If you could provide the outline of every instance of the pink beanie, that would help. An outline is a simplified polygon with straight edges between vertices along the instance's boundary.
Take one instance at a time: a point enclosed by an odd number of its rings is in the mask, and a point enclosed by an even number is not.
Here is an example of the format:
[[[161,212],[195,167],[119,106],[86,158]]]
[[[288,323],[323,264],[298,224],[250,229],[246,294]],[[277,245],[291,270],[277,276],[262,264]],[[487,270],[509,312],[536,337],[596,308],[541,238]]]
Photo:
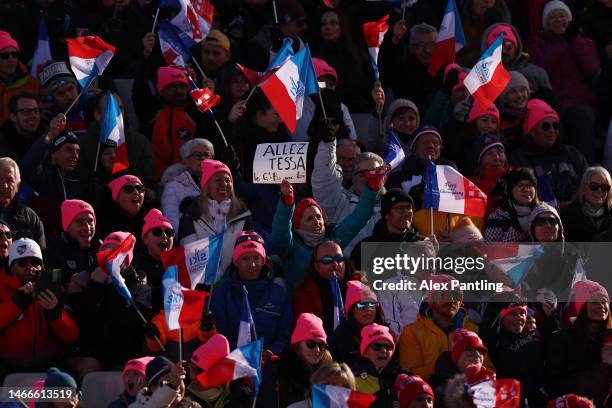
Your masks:
[[[14,47],[17,51],[21,51],[18,44],[7,31],[0,31],[0,50],[2,50],[9,47]]]
[[[198,347],[193,353],[191,357],[191,362],[202,370],[206,370],[215,363],[230,354],[230,352],[228,340],[224,336],[219,334],[216,334],[209,338],[207,342]]]
[[[320,342],[327,343],[327,337],[323,327],[323,321],[317,316],[310,313],[301,313],[296,322],[296,325],[291,337],[291,344],[295,344],[307,340],[314,340]]]
[[[316,77],[319,78],[325,75],[330,75],[334,77],[338,82],[338,78],[336,70],[332,67],[325,61],[319,58],[312,58],[314,68]]]
[[[538,123],[543,120],[548,118],[552,118],[559,122],[559,117],[556,111],[552,108],[545,102],[542,100],[537,99],[533,99],[528,102],[527,107],[527,117],[524,123],[524,133],[525,135],[529,134]]]
[[[518,42],[515,34],[511,26],[504,24],[499,24],[494,28],[490,31],[487,37],[487,46],[490,46],[500,34],[500,33],[504,32],[504,36],[503,40],[512,42],[517,49],[518,47]]]
[[[159,93],[168,85],[178,83],[182,83],[189,87],[189,83],[187,78],[183,71],[177,68],[165,66],[166,67],[160,67],[157,72],[157,82],[156,86]]]
[[[102,246],[112,245],[114,247],[118,246],[126,239],[131,235],[129,232],[117,231],[113,232],[106,236],[102,243]],[[133,251],[130,251],[127,257],[128,262],[130,265],[133,257]]]
[[[369,345],[376,341],[380,339],[384,339],[395,345],[394,339],[390,332],[388,327],[380,325],[373,323],[362,328],[361,333],[361,337],[360,350],[361,356],[365,356],[365,353]]]
[[[609,303],[610,299],[606,288],[597,282],[588,280],[582,280],[575,283],[572,288],[572,300],[575,304],[576,313],[580,313],[581,310],[585,303],[594,298],[605,298]]]
[[[131,175],[125,175],[111,181],[108,185],[111,191],[113,200],[117,200],[121,189],[125,185],[129,183],[143,185],[142,181],[138,177]]]
[[[485,106],[483,106],[479,103],[474,103],[469,113],[468,118],[468,123],[473,122],[479,118],[485,116],[494,116],[499,122],[499,111],[494,103],[490,102]]]
[[[144,218],[144,225],[142,230],[141,239],[152,229],[156,227],[160,227],[169,229],[173,229],[173,228],[169,220],[163,214],[160,210],[154,208],[149,211]]]
[[[266,252],[263,243],[263,239],[255,232],[241,231],[238,235],[236,239],[236,244],[233,251],[233,262],[236,263],[239,258],[243,255],[249,253],[254,253],[260,256],[265,263],[266,259]],[[253,237],[256,239],[251,239],[243,238],[241,237]],[[238,242],[242,239],[242,242]]]
[[[68,231],[67,230],[74,219],[75,218],[82,213],[88,213],[92,215],[94,220],[95,225],[96,218],[94,210],[90,204],[84,201],[80,200],[64,200],[61,205],[61,210],[62,226],[64,231]]]
[[[376,295],[370,287],[357,280],[352,280],[347,283],[346,297],[345,308],[347,315],[349,314],[352,306],[356,303],[363,301],[368,301],[377,302],[378,300]]]
[[[433,284],[447,284],[447,291],[451,290],[452,281],[453,282],[458,280],[453,277],[445,274],[438,275],[431,275],[429,279],[430,283],[430,287]],[[429,290],[427,296],[427,300],[430,307],[433,301],[433,297],[436,292],[441,292],[441,290]],[[463,292],[459,289],[455,289],[459,292],[461,302],[463,299]]]
[[[486,356],[487,350],[482,341],[476,333],[462,328],[458,328],[452,333],[452,337],[450,346],[451,350],[451,358],[454,363],[457,363],[458,359],[465,348],[470,347],[477,349],[482,350]]]
[[[146,365],[155,358],[150,356],[146,356],[137,359],[133,359],[126,362],[124,367],[122,371],[122,379],[125,384],[125,377],[128,371],[132,371],[136,373],[145,379],[146,379],[146,372],[145,374]]]
[[[215,174],[219,172],[223,172],[227,174],[232,182],[233,184],[233,178],[229,167],[225,164],[219,161],[215,160],[206,159],[202,161],[201,167],[202,169],[201,184],[200,182],[202,190],[208,182]]]
[[[324,215],[323,209],[321,207],[317,202],[317,201],[312,198],[304,198],[297,203],[294,213],[292,217],[292,224],[294,228],[299,229],[302,218],[305,210],[309,207],[314,206],[318,208],[322,216]]]

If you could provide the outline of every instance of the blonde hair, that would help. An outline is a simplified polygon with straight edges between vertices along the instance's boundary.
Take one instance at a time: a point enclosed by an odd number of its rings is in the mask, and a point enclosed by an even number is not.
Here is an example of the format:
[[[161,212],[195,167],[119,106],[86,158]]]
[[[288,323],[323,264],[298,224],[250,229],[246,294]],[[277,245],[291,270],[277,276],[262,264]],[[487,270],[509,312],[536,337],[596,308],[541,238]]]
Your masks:
[[[578,197],[580,203],[583,204],[584,203],[583,190],[587,188],[591,178],[595,175],[599,175],[606,180],[606,183],[610,186],[612,186],[612,179],[608,170],[601,166],[593,166],[587,168],[584,173],[581,180],[580,185]],[[612,191],[608,191],[605,204],[608,208],[612,208]]]
[[[351,370],[347,364],[335,362],[333,362],[323,365],[316,370],[311,377],[311,384],[319,383],[320,384],[326,384],[330,383],[337,384],[344,381],[344,387],[354,390],[356,389],[356,383],[355,378]]]

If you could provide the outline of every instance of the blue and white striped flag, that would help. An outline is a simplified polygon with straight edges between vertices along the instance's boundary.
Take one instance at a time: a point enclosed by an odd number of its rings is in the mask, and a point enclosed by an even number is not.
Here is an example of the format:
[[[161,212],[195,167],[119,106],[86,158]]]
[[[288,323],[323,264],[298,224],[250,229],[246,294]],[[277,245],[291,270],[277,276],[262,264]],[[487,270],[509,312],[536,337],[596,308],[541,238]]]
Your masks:
[[[248,296],[248,292],[245,286],[243,284],[243,301],[240,320],[238,338],[237,343],[237,347],[239,348],[248,344],[253,341],[252,337],[252,333],[254,328],[254,321],[251,312]]]
[[[345,317],[344,305],[338,279],[335,272],[333,276],[330,280],[331,290],[332,291],[334,308],[333,313],[333,329],[335,330],[337,327]]]

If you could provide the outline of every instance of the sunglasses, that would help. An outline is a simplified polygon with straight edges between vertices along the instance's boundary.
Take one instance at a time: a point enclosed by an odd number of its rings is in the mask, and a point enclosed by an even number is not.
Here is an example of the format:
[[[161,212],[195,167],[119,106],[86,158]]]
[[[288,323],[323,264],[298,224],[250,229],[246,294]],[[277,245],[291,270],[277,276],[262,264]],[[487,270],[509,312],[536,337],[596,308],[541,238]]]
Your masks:
[[[0,238],[6,239],[8,240],[12,239],[13,236],[11,231],[0,231]]]
[[[0,53],[0,58],[5,60],[9,58],[10,57],[14,57],[12,58],[18,59],[19,55],[20,55],[19,52],[15,51],[16,52],[10,52]]]
[[[245,235],[241,236],[236,239],[235,246],[242,243],[249,241],[254,241],[259,243],[264,244],[264,241],[262,237],[257,234],[253,234],[251,235]]]
[[[605,184],[601,184],[593,182],[592,182],[588,184],[588,188],[592,191],[595,191],[600,190],[603,192],[609,192],[611,187],[610,185]]]
[[[163,234],[167,237],[171,238],[175,236],[175,231],[172,229],[168,229],[159,227],[155,227],[151,229],[151,232],[154,236],[159,237]]]
[[[543,124],[542,122],[541,129],[544,131],[548,131],[552,128],[551,127],[555,130],[559,130],[560,127],[558,122],[550,123],[552,122],[544,122]]]
[[[136,191],[140,194],[144,193],[146,191],[145,190],[144,186],[140,185],[127,185],[122,188],[126,193],[130,194]]]
[[[336,255],[334,256],[324,256],[316,261],[325,265],[328,265],[333,263],[334,262],[341,263],[345,261],[347,259],[342,255]]]
[[[188,155],[188,158],[195,158],[199,160],[201,160],[208,159],[213,157],[211,153],[209,152],[195,152]]]
[[[548,224],[551,226],[557,226],[558,224],[558,220],[554,217],[541,217],[535,219],[535,225],[542,226]]]
[[[386,344],[374,343],[370,345],[370,348],[374,351],[380,351],[384,349],[386,351],[392,351],[394,350],[394,346],[390,344]]]
[[[326,350],[328,346],[325,343],[317,342],[313,340],[307,340],[306,343],[307,348],[312,349],[318,348],[320,351],[324,351]]]
[[[30,258],[28,259],[21,259],[16,261],[18,266],[22,268],[26,267],[26,266],[30,265],[34,267],[38,267],[42,265],[42,261],[36,258]]]
[[[373,310],[377,308],[378,306],[378,302],[358,302],[355,304],[358,310],[372,309]]]

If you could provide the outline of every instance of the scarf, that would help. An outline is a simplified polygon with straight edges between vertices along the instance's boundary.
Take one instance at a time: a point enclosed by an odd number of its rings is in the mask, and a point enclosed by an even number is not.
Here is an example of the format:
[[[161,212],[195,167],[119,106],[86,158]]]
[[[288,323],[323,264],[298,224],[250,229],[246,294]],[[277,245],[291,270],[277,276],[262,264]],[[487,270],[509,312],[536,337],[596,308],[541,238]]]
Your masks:
[[[326,237],[324,232],[319,233],[315,233],[298,229],[295,229],[295,232],[300,238],[306,246],[313,248]]]
[[[518,217],[518,221],[521,227],[524,232],[529,232],[529,225],[528,220],[530,213],[531,215],[532,208],[528,206],[523,206],[516,204],[513,205],[516,211]]]
[[[585,201],[581,203],[581,209],[583,213],[583,214],[590,218],[598,218],[602,216],[604,214],[605,210],[605,206],[602,205],[599,209],[595,209],[592,205]]]
[[[215,200],[208,199],[208,208],[211,219],[213,226],[214,231],[217,233],[221,233],[223,230],[226,223],[226,217],[229,212],[231,204],[231,199],[224,200],[220,203]]]

